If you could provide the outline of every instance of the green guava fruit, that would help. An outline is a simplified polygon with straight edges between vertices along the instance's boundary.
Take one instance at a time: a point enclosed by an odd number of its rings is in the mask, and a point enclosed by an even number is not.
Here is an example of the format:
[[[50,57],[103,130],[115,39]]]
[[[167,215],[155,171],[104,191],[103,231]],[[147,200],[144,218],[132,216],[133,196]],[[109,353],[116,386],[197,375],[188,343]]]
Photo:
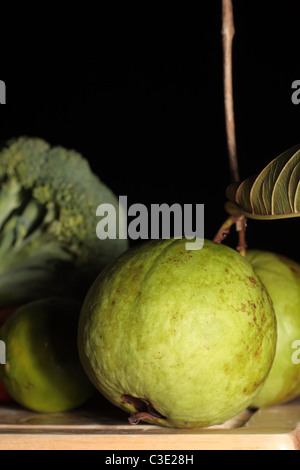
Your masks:
[[[251,266],[240,254],[229,248],[206,240],[201,250],[191,251],[185,249],[186,239],[151,241],[130,249],[102,271],[90,290],[85,300],[80,317],[78,343],[82,365],[95,386],[111,403],[132,414],[130,422],[136,425],[140,420],[165,426],[182,428],[203,427],[221,423],[236,415],[247,407],[258,393],[272,366],[276,347],[276,321],[272,304],[267,292]]]
[[[293,348],[293,343],[300,340],[300,265],[285,257],[273,253],[256,250],[250,250],[247,254],[247,259],[251,264],[268,291],[273,303],[277,321],[278,335],[276,356],[270,373],[262,389],[253,402],[252,405],[257,408],[281,404],[292,400],[300,394],[300,365],[294,364],[292,358],[295,351]]]
[[[8,319],[0,331],[0,339],[6,343],[6,365],[0,365],[0,377],[6,389],[16,402],[25,407],[34,411],[47,413],[68,411],[77,407],[87,401],[94,392],[94,388],[85,373],[80,363],[77,346],[77,330],[81,304],[67,299],[48,299],[35,301],[16,310]]]

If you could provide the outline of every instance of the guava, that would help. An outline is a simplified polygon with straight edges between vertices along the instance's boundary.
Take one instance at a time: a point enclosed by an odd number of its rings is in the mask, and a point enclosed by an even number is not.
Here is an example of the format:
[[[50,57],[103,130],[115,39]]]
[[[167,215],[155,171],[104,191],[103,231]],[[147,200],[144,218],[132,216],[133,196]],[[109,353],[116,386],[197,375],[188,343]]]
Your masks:
[[[112,403],[131,414],[130,423],[137,424],[140,420],[164,426],[184,428],[203,427],[221,423],[235,416],[251,403],[263,384],[273,363],[276,346],[276,321],[272,304],[267,292],[251,265],[238,252],[207,240],[201,250],[185,250],[186,239],[154,240],[132,248],[103,270],[92,286],[85,300],[80,317],[78,343],[81,361],[86,372],[97,389]]]
[[[262,389],[251,405],[257,408],[281,404],[292,400],[300,394],[300,365],[295,364],[292,359],[295,351],[293,347],[294,342],[300,340],[300,265],[293,261],[283,256],[273,253],[257,250],[252,250],[247,253],[247,258],[251,264],[268,291],[273,302],[275,313],[277,319],[278,335],[276,356],[270,373]]]
[[[88,400],[94,392],[94,388],[85,373],[80,363],[77,347],[77,328],[81,304],[67,299],[46,299],[32,302],[21,307],[11,314],[0,331],[0,339],[6,343],[6,365],[0,365],[0,377],[6,389],[16,402],[33,411],[50,413],[67,411],[76,408]]]
[[[16,308],[12,307],[13,308],[1,309],[0,312],[0,327],[4,324],[6,320]],[[0,403],[2,402],[6,402],[4,403],[11,401],[12,399],[1,382],[0,383]]]

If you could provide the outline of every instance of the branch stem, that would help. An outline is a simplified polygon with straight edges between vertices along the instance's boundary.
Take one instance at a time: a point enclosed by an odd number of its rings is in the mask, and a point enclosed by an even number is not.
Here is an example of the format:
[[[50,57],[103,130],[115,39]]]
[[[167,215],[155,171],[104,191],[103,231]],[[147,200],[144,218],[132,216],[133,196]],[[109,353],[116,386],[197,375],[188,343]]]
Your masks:
[[[232,55],[233,41],[235,34],[235,30],[233,9],[232,0],[222,0],[222,31],[223,53],[224,94],[225,114],[227,141],[231,179],[233,184],[240,181],[237,152],[234,109],[233,86]],[[215,238],[215,242],[220,243],[225,239],[230,232],[231,227],[235,222],[239,240],[239,244],[237,248],[241,255],[246,257],[246,250],[247,246],[245,233],[247,220],[244,215],[239,216],[229,217],[219,230]]]
[[[233,183],[240,181],[238,164],[236,140],[233,89],[232,62],[232,54],[233,40],[235,35],[235,31],[233,11],[232,0],[222,0],[222,13],[223,19],[222,26],[223,48],[223,59],[224,81],[224,91],[225,113],[227,140],[231,177]]]

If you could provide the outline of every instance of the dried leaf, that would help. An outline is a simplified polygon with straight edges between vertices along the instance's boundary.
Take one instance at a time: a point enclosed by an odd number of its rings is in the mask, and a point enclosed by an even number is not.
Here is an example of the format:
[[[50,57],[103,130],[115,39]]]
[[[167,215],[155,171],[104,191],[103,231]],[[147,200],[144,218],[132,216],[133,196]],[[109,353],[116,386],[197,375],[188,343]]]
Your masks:
[[[300,216],[300,143],[285,152],[268,164],[259,175],[251,177],[240,183],[235,183],[227,188],[226,195],[229,200],[226,205],[227,212],[233,215],[242,214],[250,218],[257,219],[273,219],[288,218]]]

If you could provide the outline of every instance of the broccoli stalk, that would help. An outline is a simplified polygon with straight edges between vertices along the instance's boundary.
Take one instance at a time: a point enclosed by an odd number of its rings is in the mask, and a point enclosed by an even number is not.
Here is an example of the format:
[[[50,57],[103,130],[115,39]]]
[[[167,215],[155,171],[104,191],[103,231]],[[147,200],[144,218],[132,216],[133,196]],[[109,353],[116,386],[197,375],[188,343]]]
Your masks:
[[[98,205],[102,203],[111,203],[118,211],[117,198],[92,172],[86,160],[75,151],[68,151],[61,147],[50,148],[49,144],[39,139],[21,138],[9,143],[0,153],[0,309],[13,305],[20,305],[29,301],[54,295],[83,297],[90,284],[103,267],[124,251],[127,247],[127,240],[98,240],[95,233],[96,221],[95,216]]]

